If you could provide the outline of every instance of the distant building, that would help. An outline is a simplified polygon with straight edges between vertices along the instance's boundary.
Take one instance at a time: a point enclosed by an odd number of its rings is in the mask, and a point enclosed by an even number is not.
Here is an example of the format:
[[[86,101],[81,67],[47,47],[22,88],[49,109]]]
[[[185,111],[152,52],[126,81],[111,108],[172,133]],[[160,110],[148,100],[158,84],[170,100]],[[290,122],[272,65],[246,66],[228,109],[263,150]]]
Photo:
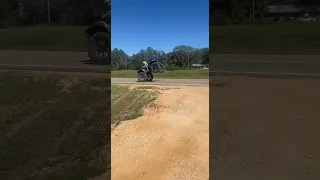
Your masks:
[[[265,19],[268,19],[275,22],[284,21],[284,20],[304,17],[311,16],[318,16],[320,13],[320,8],[318,7],[311,7],[299,5],[292,5],[288,4],[290,5],[267,5],[264,11],[264,15]]]
[[[208,69],[209,67],[209,65],[207,64],[192,64],[191,68],[192,67],[194,69]]]
[[[293,5],[268,5],[267,7],[266,5],[265,12],[267,14],[290,14],[294,13],[292,14],[299,13],[302,9],[303,8],[299,8]]]

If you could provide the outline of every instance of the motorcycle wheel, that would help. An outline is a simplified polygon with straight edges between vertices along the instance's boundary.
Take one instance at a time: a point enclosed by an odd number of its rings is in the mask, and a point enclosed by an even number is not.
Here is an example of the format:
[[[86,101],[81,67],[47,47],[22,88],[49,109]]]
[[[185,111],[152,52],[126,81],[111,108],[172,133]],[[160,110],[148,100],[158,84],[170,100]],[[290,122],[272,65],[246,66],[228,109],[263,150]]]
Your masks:
[[[141,82],[147,81],[148,77],[147,79],[147,74],[144,72],[139,72],[138,75],[138,81]]]
[[[110,52],[110,37],[108,33],[102,32],[98,32],[91,36],[88,43],[88,55],[91,61],[94,63],[108,64],[108,65],[110,64],[108,56],[109,56]]]
[[[165,70],[165,68],[163,64],[159,63],[158,64],[160,74],[161,72],[162,74]]]
[[[149,72],[145,74],[147,75],[147,81],[151,81],[149,82],[153,81],[153,74]]]
[[[158,73],[159,71],[159,64],[157,63],[152,63],[150,66],[151,71],[154,73]]]

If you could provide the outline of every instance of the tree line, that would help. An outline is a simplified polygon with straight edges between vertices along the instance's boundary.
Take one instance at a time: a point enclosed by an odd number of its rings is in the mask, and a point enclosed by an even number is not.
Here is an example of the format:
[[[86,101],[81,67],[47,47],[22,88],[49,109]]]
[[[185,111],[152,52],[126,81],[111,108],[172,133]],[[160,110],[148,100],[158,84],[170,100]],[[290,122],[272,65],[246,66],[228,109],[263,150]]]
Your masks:
[[[247,24],[260,23],[264,23],[265,12],[265,8],[269,5],[299,5],[304,6],[315,7],[319,4],[319,0],[209,0],[210,8],[210,25],[215,26],[233,24]]]
[[[112,70],[136,70],[141,68],[143,64],[142,63],[144,59],[148,62],[153,58],[155,58],[165,65],[167,70],[190,69],[192,66],[192,64],[209,64],[209,48],[196,48],[189,46],[182,45],[180,46],[176,46],[171,52],[167,53],[163,51],[156,50],[149,46],[147,49],[141,49],[138,53],[131,56],[127,54],[121,49],[116,48],[112,50],[111,55],[111,62]]]
[[[109,1],[101,0],[0,0],[0,27],[25,26],[46,24],[61,25],[88,25],[99,19],[106,12],[110,11]]]

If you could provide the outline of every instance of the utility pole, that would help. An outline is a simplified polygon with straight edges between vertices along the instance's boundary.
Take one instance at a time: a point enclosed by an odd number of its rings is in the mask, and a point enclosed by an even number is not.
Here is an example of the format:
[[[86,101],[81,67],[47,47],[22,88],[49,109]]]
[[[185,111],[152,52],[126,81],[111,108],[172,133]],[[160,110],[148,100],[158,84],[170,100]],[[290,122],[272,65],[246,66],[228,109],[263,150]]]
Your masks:
[[[252,0],[252,22],[254,25],[255,17],[255,0]]]
[[[124,58],[125,58],[125,67],[127,71],[127,59],[126,54]]]
[[[50,26],[51,22],[51,15],[50,4],[50,0],[47,0],[47,4],[48,18],[48,23]]]
[[[23,7],[21,2],[19,0],[18,4],[19,10],[19,15],[21,16],[23,13]]]

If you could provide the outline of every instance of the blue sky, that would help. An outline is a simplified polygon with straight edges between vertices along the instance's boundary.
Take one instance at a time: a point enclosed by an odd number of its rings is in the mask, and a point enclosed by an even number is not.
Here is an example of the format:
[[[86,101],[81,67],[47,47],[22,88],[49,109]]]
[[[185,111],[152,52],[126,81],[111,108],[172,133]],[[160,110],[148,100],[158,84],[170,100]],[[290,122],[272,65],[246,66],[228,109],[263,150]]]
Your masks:
[[[117,48],[124,50],[127,54],[131,55],[140,51],[140,49],[145,49],[149,47],[167,52],[170,52],[175,46],[182,45],[188,45],[199,48],[208,47],[209,41],[209,29],[208,0],[112,0],[112,49]]]

